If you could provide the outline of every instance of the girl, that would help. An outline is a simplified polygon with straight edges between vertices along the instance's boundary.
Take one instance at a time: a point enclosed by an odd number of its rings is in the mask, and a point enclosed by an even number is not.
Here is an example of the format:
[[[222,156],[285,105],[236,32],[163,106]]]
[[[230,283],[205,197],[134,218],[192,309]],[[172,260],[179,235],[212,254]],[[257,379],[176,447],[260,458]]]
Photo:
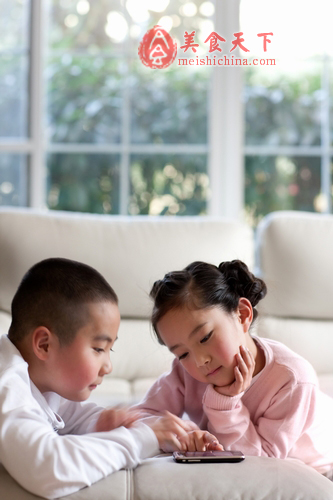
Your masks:
[[[222,262],[218,267],[204,262],[194,262],[183,270],[169,273],[161,280],[155,282],[150,294],[154,301],[152,320],[154,330],[160,343],[166,345],[176,358],[170,372],[160,377],[137,407],[147,415],[159,415],[166,410],[180,417],[185,413],[203,430],[207,430],[216,436],[225,449],[235,450],[240,449],[246,454],[282,458],[290,457],[299,459],[327,476],[333,475],[333,400],[319,390],[315,371],[307,361],[277,341],[250,336],[250,329],[257,315],[256,306],[266,293],[266,284],[251,273],[242,261]]]

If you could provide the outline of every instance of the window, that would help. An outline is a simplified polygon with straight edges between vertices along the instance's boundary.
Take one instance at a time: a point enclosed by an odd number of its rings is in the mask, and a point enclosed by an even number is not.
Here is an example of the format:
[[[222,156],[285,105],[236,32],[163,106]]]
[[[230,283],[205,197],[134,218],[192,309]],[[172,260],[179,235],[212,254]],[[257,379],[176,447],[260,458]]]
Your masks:
[[[1,32],[0,51],[0,137],[3,143],[0,149],[0,205],[25,206],[28,201],[27,185],[29,144],[28,137],[28,121],[27,117],[28,99],[29,49],[29,7],[28,2],[1,2],[0,7],[0,28]]]
[[[2,34],[0,45],[1,62],[0,123],[0,204],[114,214],[223,215],[247,219],[254,227],[263,215],[273,210],[289,209],[331,212],[331,178],[330,73],[331,59],[328,17],[323,14],[329,5],[327,0],[320,0],[315,11],[295,0],[292,5],[284,0],[273,6],[262,0],[99,0],[13,0],[0,6]],[[257,35],[265,30],[274,33],[266,52],[277,64],[221,68],[206,66],[179,67],[175,64],[162,70],[152,70],[144,66],[137,57],[138,46],[146,30],[159,23],[177,39],[179,57],[185,33],[194,31],[199,55],[207,52],[206,38],[213,30],[225,38],[224,55],[229,52],[235,32],[243,32],[244,44],[251,52],[239,51],[239,56],[252,61],[263,56],[262,40]],[[296,23],[298,12],[302,12],[302,23]]]
[[[150,0],[142,3],[135,0],[94,2],[80,1],[52,2],[48,62],[48,136],[50,141],[48,160],[48,205],[52,208],[110,213],[139,214],[207,214],[208,175],[207,170],[207,105],[210,74],[205,70],[180,74],[174,66],[162,71],[153,71],[142,64],[138,57],[138,44],[151,24],[163,23],[173,27],[178,38],[186,23],[190,26],[194,13],[198,32],[202,23],[209,23],[214,10],[213,4],[206,1],[206,11],[200,1],[184,4],[178,0]]]
[[[258,33],[263,25],[274,32],[275,47],[270,50],[270,57],[276,57],[276,67],[259,66],[247,68],[244,73],[245,155],[245,209],[248,220],[254,225],[268,212],[281,209],[323,212],[331,212],[332,184],[331,176],[332,152],[331,142],[332,126],[330,122],[332,86],[330,75],[333,51],[327,13],[331,4],[325,0],[320,0],[314,8],[306,7],[303,2],[296,0],[290,3],[285,0],[273,4],[260,0],[242,0],[240,10],[241,29],[249,34]]]

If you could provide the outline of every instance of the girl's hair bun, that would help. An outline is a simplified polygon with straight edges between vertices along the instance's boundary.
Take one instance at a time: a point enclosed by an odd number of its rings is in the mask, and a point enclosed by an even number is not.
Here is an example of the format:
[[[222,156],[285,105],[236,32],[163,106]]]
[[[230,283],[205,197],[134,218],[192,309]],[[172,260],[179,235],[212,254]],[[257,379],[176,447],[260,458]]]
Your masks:
[[[255,307],[266,294],[266,284],[260,279],[255,277],[249,270],[245,263],[239,260],[235,260],[227,262],[222,262],[219,266],[199,261],[193,262],[180,271],[171,272],[166,274],[163,279],[155,282],[151,290],[150,295],[154,302],[152,317],[152,324],[159,342],[163,344],[158,332],[157,325],[159,321],[169,310],[185,307],[197,309],[218,306],[229,314],[237,310],[240,298],[244,297],[250,301],[253,309],[253,322],[258,314]]]
[[[245,263],[239,260],[222,262],[218,267],[223,276],[230,291],[241,297],[247,298],[251,303],[252,307],[254,307],[258,304],[260,300],[264,298],[267,292],[267,288],[265,282],[251,273]]]

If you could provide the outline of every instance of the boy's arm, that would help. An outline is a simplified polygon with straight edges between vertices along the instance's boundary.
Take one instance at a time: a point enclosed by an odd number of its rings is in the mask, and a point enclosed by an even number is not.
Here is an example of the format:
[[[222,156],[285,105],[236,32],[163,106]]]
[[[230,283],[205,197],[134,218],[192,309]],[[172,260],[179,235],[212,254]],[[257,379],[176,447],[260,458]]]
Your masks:
[[[152,422],[147,425],[141,422],[137,423],[130,430],[123,427],[107,432],[94,433],[82,435],[71,435],[59,436],[43,418],[32,413],[18,411],[14,418],[19,417],[13,425],[3,427],[7,430],[1,434],[5,438],[0,445],[0,452],[3,464],[10,474],[26,489],[31,492],[48,499],[52,499],[68,495],[103,478],[111,473],[123,468],[132,468],[138,465],[142,459],[158,454],[160,448],[170,451],[184,449],[181,440],[187,437],[192,425],[171,414],[166,414],[159,417],[154,417]]]
[[[152,429],[142,423],[130,429],[122,427],[113,431],[80,435],[60,435],[55,431],[46,414],[31,394],[30,383],[26,367],[22,362],[22,366],[1,374],[0,395],[0,461],[17,482],[30,492],[49,499],[65,496],[93,483],[122,468],[134,468],[143,459],[159,452],[158,441]]]
[[[129,429],[123,427],[106,432],[97,432],[80,435],[71,434],[60,436],[53,428],[48,416],[30,392],[30,385],[27,373],[21,373],[20,377],[17,372],[8,374],[7,381],[1,384],[0,397],[0,460],[9,473],[28,491],[45,498],[52,499],[68,495],[105,477],[110,474],[123,468],[132,468],[138,465],[143,459],[159,453],[160,448],[168,447],[172,451],[181,448],[180,438],[186,437],[190,424],[173,415],[169,414],[154,418],[152,422],[146,424],[139,422]]]
[[[149,427],[141,423],[131,429],[121,428],[109,432],[80,435],[71,435],[59,436],[41,416],[28,410],[15,411],[14,421],[8,423],[8,418],[4,419],[1,432],[0,454],[2,463],[9,473],[27,490],[37,495],[50,499],[64,496],[90,485],[112,473],[123,468],[132,468],[138,465],[142,459],[159,453],[159,445],[154,433]]]
[[[59,431],[59,434],[75,434],[80,435],[95,432],[96,428],[96,424],[101,414],[106,409],[92,402],[74,402],[59,397],[61,401],[58,412],[65,424],[65,428]]]

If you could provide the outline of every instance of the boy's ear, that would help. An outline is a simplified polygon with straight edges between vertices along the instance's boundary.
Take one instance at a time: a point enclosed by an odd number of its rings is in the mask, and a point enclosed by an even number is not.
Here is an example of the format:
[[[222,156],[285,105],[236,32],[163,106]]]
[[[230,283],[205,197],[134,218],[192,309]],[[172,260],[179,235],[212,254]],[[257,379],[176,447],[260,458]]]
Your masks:
[[[53,335],[49,329],[43,326],[40,326],[35,329],[32,335],[32,345],[33,351],[37,358],[43,361],[47,360],[49,356],[51,347],[54,340]]]
[[[251,304],[249,300],[244,297],[243,297],[239,299],[238,308],[238,318],[242,326],[244,333],[247,333],[251,325],[253,317],[253,309]]]

